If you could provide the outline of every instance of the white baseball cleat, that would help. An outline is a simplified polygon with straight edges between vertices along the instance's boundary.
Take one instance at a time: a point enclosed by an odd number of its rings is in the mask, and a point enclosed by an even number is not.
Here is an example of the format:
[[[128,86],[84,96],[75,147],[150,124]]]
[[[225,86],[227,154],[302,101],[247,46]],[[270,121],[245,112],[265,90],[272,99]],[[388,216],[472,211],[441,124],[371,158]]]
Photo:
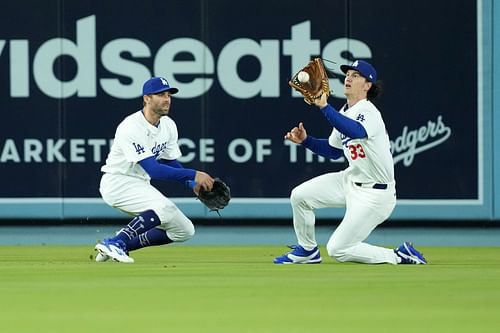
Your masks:
[[[126,248],[125,244],[121,241],[115,241],[117,242],[111,241],[106,239],[100,243],[96,244],[95,248],[99,253],[112,259],[115,261],[125,263],[134,263],[134,259],[128,256],[128,253],[126,252]],[[97,255],[96,260],[97,262]]]
[[[104,262],[109,260],[110,258],[110,257],[100,252],[97,252],[96,256],[95,257],[95,261],[98,262]]]

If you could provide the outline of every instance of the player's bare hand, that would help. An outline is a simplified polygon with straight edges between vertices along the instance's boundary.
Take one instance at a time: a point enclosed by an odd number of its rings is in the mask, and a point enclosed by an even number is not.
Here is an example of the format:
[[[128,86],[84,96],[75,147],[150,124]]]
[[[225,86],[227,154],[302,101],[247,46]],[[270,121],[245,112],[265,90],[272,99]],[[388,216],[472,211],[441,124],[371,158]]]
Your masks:
[[[198,196],[200,192],[201,186],[200,184],[196,184],[192,189],[193,191],[196,195],[197,196]]]
[[[300,122],[298,126],[293,128],[288,132],[286,133],[284,138],[297,144],[301,144],[307,137],[307,133],[305,128],[304,127],[302,122]]]
[[[318,98],[314,100],[314,105],[318,106],[320,109],[324,107],[328,104],[327,99],[328,98],[327,94],[323,93],[322,94],[319,98]]]
[[[196,185],[193,190],[194,190],[196,194],[198,194],[200,189],[205,189],[203,190],[209,191],[211,190],[214,182],[214,180],[211,176],[204,172],[200,171],[196,171],[195,179]]]

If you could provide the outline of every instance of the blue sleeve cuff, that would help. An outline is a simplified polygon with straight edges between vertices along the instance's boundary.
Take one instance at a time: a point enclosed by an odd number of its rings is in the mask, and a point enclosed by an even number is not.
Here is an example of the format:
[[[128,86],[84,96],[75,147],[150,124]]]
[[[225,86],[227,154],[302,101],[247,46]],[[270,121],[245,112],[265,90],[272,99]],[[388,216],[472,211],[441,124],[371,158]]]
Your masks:
[[[194,189],[197,183],[195,182],[197,181],[191,180],[187,180],[185,183],[185,185],[191,189]]]

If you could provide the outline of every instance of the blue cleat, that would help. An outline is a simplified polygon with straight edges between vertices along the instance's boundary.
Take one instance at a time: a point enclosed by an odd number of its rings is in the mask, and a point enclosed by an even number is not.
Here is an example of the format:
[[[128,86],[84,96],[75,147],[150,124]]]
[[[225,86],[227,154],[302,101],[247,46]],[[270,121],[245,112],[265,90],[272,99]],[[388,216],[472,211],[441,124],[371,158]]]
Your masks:
[[[414,248],[410,242],[404,242],[403,244],[396,249],[394,249],[394,251],[399,258],[401,258],[401,262],[398,264],[427,264],[427,262],[422,253],[421,253]]]
[[[317,246],[313,249],[309,251],[304,249],[301,245],[292,245],[288,247],[292,249],[292,251],[282,256],[276,257],[273,261],[273,263],[278,264],[317,264],[321,263],[322,259],[320,255],[320,252]]]
[[[125,243],[122,241],[111,241],[107,239],[99,243],[94,248],[103,256],[109,257],[115,261],[125,263],[133,263],[134,259],[128,256]]]

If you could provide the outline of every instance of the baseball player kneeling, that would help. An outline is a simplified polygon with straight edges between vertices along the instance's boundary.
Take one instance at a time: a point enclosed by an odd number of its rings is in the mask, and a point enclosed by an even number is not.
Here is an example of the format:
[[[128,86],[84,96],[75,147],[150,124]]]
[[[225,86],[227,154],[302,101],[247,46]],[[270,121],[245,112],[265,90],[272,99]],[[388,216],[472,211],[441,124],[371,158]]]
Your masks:
[[[125,118],[117,127],[113,143],[105,164],[101,169],[103,173],[100,185],[100,192],[104,201],[111,206],[134,216],[136,216],[114,236],[97,244],[95,248],[98,252],[95,261],[104,261],[111,259],[119,262],[130,263],[135,261],[129,256],[129,252],[145,247],[185,241],[193,237],[195,231],[192,222],[178,208],[175,204],[149,183],[151,179],[182,182],[193,189],[197,195],[201,190],[210,191],[215,180],[205,172],[185,168],[176,160],[182,155],[178,143],[178,133],[176,123],[168,116],[171,105],[171,96],[177,93],[178,89],[170,86],[164,77],[153,77],[143,84],[143,108]]]
[[[373,66],[367,62],[359,60],[349,65],[341,65],[341,71],[345,73],[344,92],[348,102],[338,111],[326,102],[328,93],[323,92],[318,98],[311,99],[309,94],[304,95],[306,100],[318,107],[333,129],[329,137],[321,139],[313,137],[307,133],[302,122],[285,134],[285,139],[301,145],[317,154],[330,159],[337,159],[344,155],[349,163],[348,169],[338,172],[328,173],[306,181],[293,189],[291,195],[291,203],[293,211],[293,224],[298,241],[298,245],[291,246],[292,251],[274,259],[275,264],[309,264],[320,263],[322,259],[315,237],[315,209],[330,207],[346,207],[345,217],[333,233],[326,246],[329,255],[341,262],[408,264],[427,264],[425,258],[407,241],[394,250],[368,244],[364,242],[373,230],[390,216],[396,204],[396,196],[393,159],[390,150],[390,141],[380,112],[371,101],[379,94],[380,88],[376,72]]]

